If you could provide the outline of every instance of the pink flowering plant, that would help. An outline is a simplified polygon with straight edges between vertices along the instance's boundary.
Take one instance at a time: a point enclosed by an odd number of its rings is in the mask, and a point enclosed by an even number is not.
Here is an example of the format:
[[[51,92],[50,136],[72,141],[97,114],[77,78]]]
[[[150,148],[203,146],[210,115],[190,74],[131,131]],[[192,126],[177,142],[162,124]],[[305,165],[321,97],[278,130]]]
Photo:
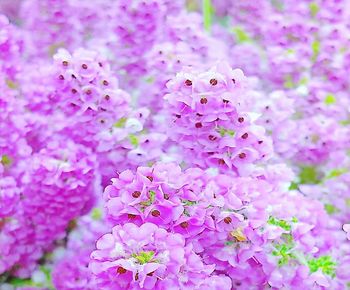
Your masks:
[[[0,5],[0,290],[71,290],[154,289],[163,290],[330,289],[339,290],[348,289],[350,282],[350,117],[349,78],[350,58],[349,41],[350,27],[348,3],[344,0],[285,1],[241,0],[95,0],[1,0]]]

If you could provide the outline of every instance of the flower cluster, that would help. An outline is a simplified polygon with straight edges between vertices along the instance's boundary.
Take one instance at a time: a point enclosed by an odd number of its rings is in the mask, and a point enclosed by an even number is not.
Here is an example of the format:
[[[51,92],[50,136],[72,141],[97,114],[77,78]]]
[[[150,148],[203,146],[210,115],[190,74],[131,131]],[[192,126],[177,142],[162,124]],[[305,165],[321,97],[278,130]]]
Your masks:
[[[103,35],[103,30],[102,23],[107,20],[106,13],[111,5],[108,5],[108,1],[102,0],[98,0],[99,4],[98,6],[86,1],[66,0],[51,0],[47,1],[33,0],[24,0],[19,9],[19,17],[22,22],[23,31],[28,53],[33,57],[41,57],[54,54],[58,48],[64,47],[72,50],[84,44],[88,45],[89,39],[91,34],[96,35]],[[31,14],[31,18],[26,16]],[[36,31],[36,33],[31,32]]]
[[[143,282],[144,278],[139,281],[135,276],[149,278],[143,273],[144,267],[139,266],[138,254],[132,253],[127,254],[132,261],[125,262],[125,246],[135,251],[135,247],[127,242],[136,239],[118,240],[125,237],[128,228],[139,227],[136,231],[139,238],[144,237],[141,230],[145,225],[165,229],[175,235],[180,235],[207,266],[216,266],[208,273],[212,275],[225,273],[237,286],[241,285],[242,289],[251,285],[259,285],[265,281],[276,288],[291,285],[307,287],[315,283],[341,283],[341,281],[332,281],[337,267],[343,269],[348,266],[348,261],[341,258],[347,249],[333,250],[331,245],[339,241],[330,241],[329,235],[333,229],[326,223],[327,215],[321,203],[310,200],[295,192],[289,194],[280,191],[280,181],[273,181],[268,171],[259,178],[246,178],[223,175],[214,175],[197,168],[190,168],[184,171],[174,163],[157,163],[151,167],[139,167],[135,173],[129,170],[122,172],[105,191],[107,216],[112,223],[119,225],[112,229],[112,234],[107,234],[97,243],[97,250],[93,253],[91,266],[95,275],[105,284],[114,281],[115,273],[122,274],[132,272],[132,276],[124,275],[130,284],[120,284],[119,287],[131,287]],[[142,252],[151,259],[161,250],[152,248],[150,252]],[[155,281],[152,274],[149,279],[160,284],[166,282],[159,272]],[[320,268],[323,261],[329,263],[329,268]],[[182,281],[182,274],[178,273],[175,279]],[[345,235],[340,232],[338,239],[345,239]],[[280,208],[284,208],[284,204],[289,204],[282,214]],[[116,279],[117,283],[123,283],[124,279]],[[155,268],[147,268],[148,272],[153,272]],[[172,279],[168,270],[167,279]],[[161,287],[152,285],[144,288]],[[334,263],[335,256],[339,264]],[[145,242],[134,243],[143,245]],[[179,285],[180,289],[187,289]],[[118,227],[123,226],[123,230]]]
[[[1,257],[7,257],[2,262],[1,272],[13,270],[18,271],[18,275],[25,276],[36,266],[36,260],[40,258],[43,253],[51,249],[55,240],[64,238],[66,229],[71,221],[90,210],[95,198],[94,183],[94,176],[95,160],[84,147],[80,147],[71,142],[63,146],[67,140],[54,140],[49,143],[47,148],[22,161],[17,165],[22,171],[17,187],[15,181],[9,177],[1,178],[1,199],[4,206],[10,202],[15,202],[12,206],[2,209],[2,213],[1,250]]]
[[[192,250],[190,246],[185,246],[185,239],[179,234],[169,233],[165,230],[152,223],[144,223],[139,227],[134,224],[127,223],[122,226],[120,225],[113,228],[111,233],[106,234],[97,241],[96,250],[91,254],[92,260],[89,266],[97,279],[97,285],[102,289],[123,289],[127,288],[132,289],[169,289],[170,287],[179,288],[196,286],[196,289],[215,268],[210,265],[204,265],[201,260]],[[229,286],[230,281],[226,281],[225,287]]]
[[[219,290],[272,289],[346,289],[350,284],[350,155],[349,40],[350,26],[347,0],[274,1],[254,0],[96,0],[1,0],[0,5],[0,290],[189,289]]]
[[[255,116],[249,110],[249,97],[255,93],[248,88],[248,81],[241,70],[232,70],[226,63],[219,63],[216,67],[204,72],[194,72],[190,70],[184,70],[168,83],[170,93],[165,96],[168,103],[170,133],[169,137],[183,147],[189,153],[184,153],[192,158],[186,162],[205,167],[209,166],[220,167],[224,170],[229,169],[243,174],[246,167],[268,158],[272,151],[271,141],[266,137],[264,128],[257,125],[254,121]]]
[[[64,50],[60,50],[54,55],[55,65],[57,70],[54,76],[56,83],[56,90],[51,99],[54,104],[50,106],[50,109],[58,109],[62,111],[66,117],[74,116],[67,124],[73,139],[79,143],[86,144],[92,148],[97,145],[96,135],[103,130],[110,129],[116,121],[127,116],[129,108],[128,104],[130,96],[119,88],[117,79],[113,77],[109,66],[95,51],[78,50],[71,54]],[[86,124],[88,127],[86,131],[81,131],[82,124]]]

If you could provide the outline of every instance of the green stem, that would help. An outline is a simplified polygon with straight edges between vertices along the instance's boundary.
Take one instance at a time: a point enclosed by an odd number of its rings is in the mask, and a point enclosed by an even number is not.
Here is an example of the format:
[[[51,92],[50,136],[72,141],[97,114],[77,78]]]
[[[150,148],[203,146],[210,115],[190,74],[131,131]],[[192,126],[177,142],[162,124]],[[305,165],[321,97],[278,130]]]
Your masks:
[[[204,27],[207,31],[211,31],[210,30],[212,23],[213,8],[212,5],[211,0],[202,0],[203,11],[204,21]]]

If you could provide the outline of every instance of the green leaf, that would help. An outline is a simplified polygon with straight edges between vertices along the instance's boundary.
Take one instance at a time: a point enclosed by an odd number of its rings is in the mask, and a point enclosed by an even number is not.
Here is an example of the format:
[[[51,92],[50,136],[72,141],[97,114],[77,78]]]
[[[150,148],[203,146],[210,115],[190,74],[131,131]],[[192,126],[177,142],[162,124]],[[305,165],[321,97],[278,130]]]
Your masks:
[[[326,175],[326,179],[330,179],[338,177],[348,172],[348,170],[344,168],[342,169],[335,169],[329,172],[327,176]]]
[[[8,88],[12,89],[16,89],[18,88],[18,84],[17,84],[13,81],[9,79],[8,79],[5,81],[8,87]]]
[[[136,259],[138,263],[142,265],[147,263],[151,261],[154,257],[154,251],[142,251],[137,254],[133,254],[132,257]]]
[[[323,273],[332,277],[336,277],[335,276],[336,263],[333,261],[331,256],[321,256],[318,258],[309,260],[308,263],[309,268],[311,273],[313,273],[319,270],[320,268]]]
[[[308,81],[307,77],[304,77],[300,79],[299,84],[300,85],[307,85]]]
[[[117,128],[123,128],[125,126],[127,119],[128,118],[123,118],[119,119],[116,123],[115,122],[113,126]]]
[[[183,198],[182,203],[184,206],[192,206],[197,204],[197,202],[196,201],[192,201],[184,199]]]
[[[290,233],[284,233],[283,232],[282,237],[286,244],[291,246],[294,247],[294,239],[292,234]]]
[[[294,245],[292,244],[279,244],[275,245],[275,250],[272,251],[272,255],[275,256],[280,257],[279,262],[278,260],[278,265],[281,266],[288,264],[288,263],[290,259],[294,259],[296,258],[292,251],[294,247]]]
[[[129,136],[129,140],[131,144],[135,147],[137,147],[139,144],[138,137],[136,135],[130,134]]]
[[[298,183],[297,183],[293,181],[293,183],[292,181],[289,187],[289,190],[298,190],[299,188]]]
[[[294,55],[296,51],[294,49],[288,48],[286,51],[287,55]]]
[[[301,184],[316,184],[320,182],[320,180],[318,176],[318,173],[315,167],[311,166],[304,166],[306,167],[301,167],[301,170],[299,175],[300,183]]]
[[[42,286],[41,284],[33,282],[31,279],[24,279],[13,277],[15,278],[11,278],[8,283],[16,287],[22,287],[27,286],[38,287]]]
[[[44,274],[47,280],[50,281],[51,279],[51,270],[48,268],[44,266],[40,266],[40,269]]]
[[[302,166],[300,169],[299,176],[299,180],[298,182],[296,181],[291,182],[290,187],[289,185],[289,190],[298,190],[300,184],[317,184],[321,182],[322,181],[319,176],[319,174],[316,168],[317,167],[309,166]]]
[[[333,94],[329,94],[325,97],[324,102],[326,105],[331,105],[335,103],[336,103],[336,99],[334,95]]]
[[[325,204],[324,207],[326,211],[329,215],[335,214],[335,213],[339,212],[339,209],[334,206],[335,205],[329,204]]]
[[[252,41],[249,35],[240,27],[233,27],[233,29],[232,29],[235,35],[235,38],[238,43],[241,43],[248,42]]]
[[[102,212],[100,208],[95,208],[91,211],[91,215],[92,219],[97,220],[101,220],[102,216]]]
[[[313,56],[312,54],[312,59],[314,62],[317,58],[319,54],[321,45],[320,41],[316,40],[312,43],[311,48],[312,46],[312,50]]]
[[[270,216],[268,222],[269,224],[274,225],[280,227],[285,230],[288,231],[292,230],[291,229],[291,227],[290,223],[284,220],[276,218],[272,216]]]
[[[151,203],[152,203],[156,200],[155,199],[156,192],[151,190],[149,191],[149,195]]]
[[[227,129],[223,127],[218,128],[217,130],[221,136],[222,137],[227,136],[225,135],[233,137],[235,135],[235,131],[233,130]]]
[[[155,198],[156,192],[152,190],[149,190],[149,199],[145,201],[140,202],[141,206],[142,204],[142,209],[140,210],[144,210],[147,207],[151,205],[155,200]]]
[[[5,154],[1,156],[1,160],[0,161],[2,164],[2,165],[7,166],[11,165],[12,161],[10,157],[7,155]]]
[[[55,288],[52,282],[52,280],[51,269],[43,265],[41,267],[40,265],[40,270],[44,273],[46,280],[46,281],[45,285],[40,285],[42,286],[46,286],[51,290],[55,290]]]
[[[343,120],[339,122],[341,125],[345,126],[350,125],[350,119],[348,120]]]
[[[315,17],[319,11],[320,9],[317,3],[315,2],[311,2],[309,5],[310,13],[312,17]]]
[[[150,76],[151,77],[148,77],[144,80],[148,83],[154,83],[155,79],[154,77]]]
[[[292,78],[291,75],[286,75],[285,77],[284,86],[285,88],[290,89],[294,88],[295,86]]]

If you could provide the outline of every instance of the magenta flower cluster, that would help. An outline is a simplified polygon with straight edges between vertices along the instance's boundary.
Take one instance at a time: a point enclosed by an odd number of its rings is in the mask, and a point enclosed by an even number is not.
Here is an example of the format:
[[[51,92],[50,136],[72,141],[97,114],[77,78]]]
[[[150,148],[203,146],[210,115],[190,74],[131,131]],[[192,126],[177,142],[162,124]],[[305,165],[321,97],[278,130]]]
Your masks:
[[[247,171],[246,167],[250,167],[256,163],[268,159],[272,152],[271,140],[265,136],[265,129],[254,123],[254,112],[250,111],[250,95],[255,93],[248,88],[247,80],[241,70],[233,70],[225,63],[220,64],[204,73],[197,73],[190,71],[183,71],[168,83],[170,93],[164,96],[169,105],[167,109],[171,118],[169,122],[169,138],[185,149],[185,154],[193,160],[185,160],[191,164],[195,164],[203,168],[212,167],[219,167],[223,169],[242,174]]]
[[[346,0],[274,1],[254,0],[1,0],[0,5],[0,290],[76,290],[149,289],[168,290],[325,289],[344,290],[350,286],[350,116],[349,79],[350,57],[349,42],[350,28],[348,4]]]

